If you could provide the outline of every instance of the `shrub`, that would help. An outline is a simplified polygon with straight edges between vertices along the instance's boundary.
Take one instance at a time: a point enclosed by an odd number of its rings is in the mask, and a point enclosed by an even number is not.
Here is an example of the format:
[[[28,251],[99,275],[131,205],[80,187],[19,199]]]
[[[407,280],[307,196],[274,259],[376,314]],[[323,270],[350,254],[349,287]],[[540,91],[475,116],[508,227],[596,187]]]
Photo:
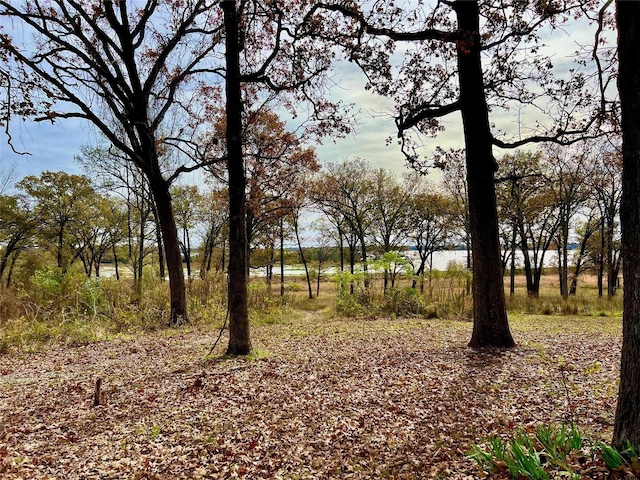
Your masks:
[[[409,287],[403,288],[390,288],[385,295],[382,308],[385,313],[401,316],[420,315],[426,313],[426,305],[423,297],[416,289]]]
[[[347,292],[341,292],[336,295],[335,307],[338,314],[348,317],[356,317],[360,316],[364,314],[365,310],[364,306],[358,301],[358,297],[354,295]]]

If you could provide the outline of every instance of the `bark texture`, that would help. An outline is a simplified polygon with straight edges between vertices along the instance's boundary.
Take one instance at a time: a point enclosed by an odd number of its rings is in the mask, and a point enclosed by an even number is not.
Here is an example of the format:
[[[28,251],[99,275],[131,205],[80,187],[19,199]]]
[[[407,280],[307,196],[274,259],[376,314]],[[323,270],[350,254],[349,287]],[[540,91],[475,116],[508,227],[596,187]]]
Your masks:
[[[170,325],[180,325],[188,320],[186,292],[182,260],[178,238],[178,234],[174,216],[171,197],[169,191],[169,186],[158,170],[157,175],[149,175],[150,187],[155,205],[157,209],[158,221],[161,230],[170,288]]]
[[[616,0],[619,41],[619,67],[618,86],[621,103],[623,150],[623,189],[620,218],[622,231],[623,269],[624,282],[623,341],[621,363],[621,374],[613,437],[613,445],[620,449],[625,449],[629,441],[633,447],[640,445],[640,48],[640,2]]]
[[[228,279],[229,327],[229,342],[226,354],[232,355],[245,355],[251,352],[248,312],[247,274],[248,268],[248,255],[246,225],[246,180],[242,147],[242,111],[241,82],[239,61],[240,49],[238,26],[239,20],[235,0],[225,0],[219,3],[223,10],[226,39],[226,102],[227,128],[226,132],[229,203],[229,256]]]
[[[460,89],[460,100],[465,139],[470,225],[473,261],[474,326],[469,347],[513,347],[515,343],[511,335],[507,319],[498,225],[494,175],[497,167],[492,152],[492,139],[485,95],[480,53],[479,14],[477,1],[457,1],[454,6],[457,16],[459,30],[464,39],[458,42],[457,47]]]

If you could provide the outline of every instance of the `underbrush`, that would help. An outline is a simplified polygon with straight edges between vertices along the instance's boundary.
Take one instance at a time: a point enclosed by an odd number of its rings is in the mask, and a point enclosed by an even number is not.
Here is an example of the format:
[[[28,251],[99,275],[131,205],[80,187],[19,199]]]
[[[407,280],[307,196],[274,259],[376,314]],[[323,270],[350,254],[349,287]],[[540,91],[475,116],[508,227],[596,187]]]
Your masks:
[[[0,354],[15,350],[32,351],[50,343],[81,344],[106,340],[116,337],[168,329],[170,311],[168,282],[160,280],[156,272],[145,272],[142,281],[136,284],[132,279],[90,278],[79,272],[60,276],[53,269],[36,272],[28,284],[17,287],[0,287]],[[279,324],[303,316],[305,311],[313,312],[325,310],[333,303],[329,294],[310,299],[298,283],[291,283],[282,297],[279,290],[260,280],[249,283],[249,315],[252,326]],[[182,328],[217,329],[223,325],[227,316],[226,277],[221,273],[187,281],[187,296],[189,320]]]
[[[572,315],[608,317],[613,316],[619,316],[622,311],[622,295],[621,293],[611,298],[603,297],[599,297],[595,291],[589,291],[571,296],[564,300],[560,295],[546,292],[537,297],[528,296],[523,292],[515,296],[507,298],[507,308],[509,312],[532,314],[551,315]]]
[[[471,293],[470,278],[466,270],[451,267],[446,272],[432,272],[432,276],[421,279],[405,279],[385,290],[382,275],[365,275],[361,272],[354,274],[342,272],[334,276],[335,292],[335,310],[338,315],[345,317],[387,316],[398,317],[417,316],[425,318],[471,319],[473,310],[473,297]],[[516,290],[515,295],[506,297],[507,312],[512,315],[572,316],[585,317],[620,317],[622,312],[622,292],[610,298],[598,296],[596,289],[588,287],[580,289],[577,295],[572,295],[564,300],[553,287],[552,281],[547,278],[549,285],[542,290],[539,296],[528,296],[523,286]]]
[[[0,287],[0,353],[16,348],[23,350],[36,349],[44,343],[84,343],[169,328],[169,282],[159,280],[158,273],[146,267],[142,280],[136,283],[132,279],[88,278],[79,271],[60,276],[55,270],[44,268],[16,287]],[[340,273],[329,283],[323,283],[321,293],[310,298],[304,279],[294,278],[288,279],[282,296],[279,284],[270,285],[262,279],[254,279],[249,284],[249,316],[253,326],[280,324],[302,318],[312,312],[322,312],[323,316],[354,318],[364,317],[467,319],[471,319],[473,306],[468,273],[463,269],[452,267],[445,272],[435,272],[424,278],[398,277],[394,283],[388,282],[386,286],[382,275]],[[554,318],[580,318],[583,325],[589,317],[601,324],[600,317],[620,317],[622,294],[611,299],[599,298],[596,291],[588,288],[565,300],[547,288],[539,298],[530,297],[521,289],[507,299],[508,310],[512,320],[524,315],[537,321]],[[226,277],[220,273],[187,281],[189,319],[186,328],[217,329],[223,324],[227,315]]]
[[[111,278],[88,278],[80,273],[70,273],[63,276],[50,269],[37,272],[27,285],[0,288],[0,352],[6,352],[13,348],[30,351],[37,349],[44,344],[55,343],[81,344],[109,339],[118,336],[135,334],[167,328],[170,311],[168,283],[151,274],[146,275],[137,283],[130,279],[118,280]],[[204,326],[221,323],[226,311],[226,295],[214,279],[189,281],[188,290],[189,326]]]

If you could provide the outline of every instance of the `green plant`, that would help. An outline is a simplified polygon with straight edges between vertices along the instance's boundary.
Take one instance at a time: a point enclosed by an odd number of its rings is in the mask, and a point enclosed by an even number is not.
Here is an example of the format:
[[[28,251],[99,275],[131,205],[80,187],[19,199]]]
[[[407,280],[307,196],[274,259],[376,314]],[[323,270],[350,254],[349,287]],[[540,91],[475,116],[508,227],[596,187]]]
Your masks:
[[[624,458],[620,454],[616,449],[611,446],[607,445],[603,443],[599,443],[598,447],[606,467],[610,470],[614,470],[620,468],[625,462]]]
[[[518,439],[514,439],[511,444],[512,461],[507,462],[510,474],[515,478],[523,475],[536,480],[547,480],[549,477],[542,465],[540,455],[530,443],[528,437]]]
[[[569,429],[565,423],[558,429],[549,425],[541,425],[536,428],[536,439],[544,449],[544,453],[551,458],[561,460],[573,451],[582,449],[584,444],[583,437],[577,428],[572,423]]]
[[[416,289],[409,287],[403,288],[392,288],[387,291],[384,297],[382,308],[386,313],[393,314],[398,316],[419,315],[425,312],[426,308],[424,297],[417,292]]]
[[[635,459],[637,460],[640,456],[640,446],[634,448],[629,441],[628,441],[625,449],[622,453],[623,456],[632,460]]]
[[[153,425],[150,430],[149,433],[150,438],[154,439],[160,436],[162,428],[160,427],[162,426],[155,424],[157,425]]]
[[[576,460],[583,457],[582,451],[585,444],[583,436],[575,426],[563,424],[560,428],[547,425],[538,426],[533,434],[518,429],[509,440],[503,440],[495,436],[488,439],[488,450],[483,450],[479,445],[474,445],[468,455],[473,459],[485,470],[493,472],[507,472],[514,479],[527,478],[541,480],[559,477],[580,478],[579,472],[574,471],[574,465],[581,462]]]
[[[359,302],[356,296],[347,292],[342,292],[337,294],[335,304],[336,312],[341,315],[348,317],[357,317],[363,314],[365,310],[363,305]]]

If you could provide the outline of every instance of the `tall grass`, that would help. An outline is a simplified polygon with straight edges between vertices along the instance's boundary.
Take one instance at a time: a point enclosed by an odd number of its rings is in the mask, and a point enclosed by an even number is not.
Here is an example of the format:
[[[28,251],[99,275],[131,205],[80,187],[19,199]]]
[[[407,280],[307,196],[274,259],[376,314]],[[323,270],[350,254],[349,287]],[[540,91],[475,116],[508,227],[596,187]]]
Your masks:
[[[0,353],[14,348],[30,350],[48,343],[84,343],[168,328],[169,304],[168,284],[158,278],[157,272],[145,271],[141,283],[135,286],[132,279],[116,280],[112,278],[89,279],[79,271],[60,276],[55,270],[44,269],[38,271],[18,287],[0,287]],[[400,276],[394,285],[384,289],[383,274],[341,274],[323,282],[320,295],[309,300],[304,278],[287,277],[283,296],[278,285],[273,288],[262,279],[252,279],[249,285],[249,310],[251,322],[255,326],[286,322],[321,309],[331,316],[373,316],[471,319],[472,297],[469,291],[470,278],[466,271],[453,265],[446,272],[434,272],[413,288],[414,277]],[[544,277],[540,297],[527,297],[523,281],[518,282],[514,297],[507,296],[508,311],[513,314],[593,316],[619,316],[622,309],[622,293],[610,299],[598,297],[594,279],[586,278],[577,295],[563,301],[554,285],[555,277]],[[210,329],[221,327],[227,314],[226,279],[225,274],[212,274],[206,278],[187,281],[189,316],[188,328]]]
[[[437,318],[471,319],[473,310],[470,275],[466,270],[454,264],[445,271],[435,271],[425,277],[423,281],[416,279],[416,287],[412,288],[414,278],[405,276],[392,288],[384,290],[382,274],[368,275],[366,285],[361,273],[353,276],[344,273],[334,278],[336,294],[336,312],[342,316],[381,315],[409,316],[414,315]],[[595,277],[584,277],[576,295],[564,299],[560,296],[556,276],[548,275],[542,279],[541,289],[538,296],[527,295],[524,278],[518,279],[513,297],[507,293],[507,312],[515,314],[558,315],[617,317],[622,313],[622,291],[611,298],[598,296]],[[344,286],[354,285],[353,292]]]

